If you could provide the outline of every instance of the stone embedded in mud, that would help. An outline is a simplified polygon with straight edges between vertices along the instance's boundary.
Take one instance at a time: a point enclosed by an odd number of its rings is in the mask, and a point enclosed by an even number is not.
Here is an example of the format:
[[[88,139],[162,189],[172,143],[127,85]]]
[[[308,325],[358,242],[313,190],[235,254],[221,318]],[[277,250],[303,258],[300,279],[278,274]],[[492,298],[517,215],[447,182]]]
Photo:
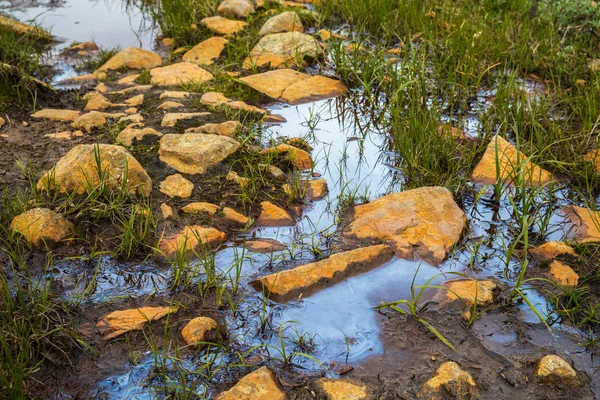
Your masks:
[[[194,184],[179,174],[169,175],[164,181],[160,182],[160,192],[172,198],[177,197],[185,199],[190,197],[194,188]]]
[[[178,121],[182,120],[186,120],[200,118],[205,118],[211,115],[210,113],[206,112],[198,112],[194,113],[169,113],[165,114],[161,122],[161,127],[175,127]]]
[[[577,285],[579,281],[579,275],[569,266],[559,261],[555,260],[550,263],[549,267],[548,276],[551,280],[559,284],[564,286],[568,286],[572,287]]]
[[[233,35],[245,29],[247,25],[246,22],[227,19],[219,16],[212,16],[214,17],[203,18],[200,22],[203,26],[215,33],[226,36]]]
[[[108,100],[105,96],[97,92],[90,92],[82,98],[87,101],[85,108],[83,109],[87,111],[98,110],[103,110],[114,106],[112,102]]]
[[[267,367],[261,367],[261,368],[245,376],[232,388],[227,391],[220,393],[215,400],[286,400],[288,396],[279,387],[272,371]]]
[[[162,216],[165,220],[172,217],[174,213],[172,207],[164,203],[161,203],[160,207]]]
[[[11,229],[21,234],[27,242],[31,243],[35,248],[53,248],[62,242],[72,237],[74,230],[73,224],[60,214],[45,208],[34,208],[14,217],[10,225]]]
[[[168,98],[183,99],[188,97],[192,94],[191,93],[183,91],[166,91],[160,94],[159,98],[162,99]]]
[[[72,138],[72,133],[69,131],[62,131],[58,132],[49,134],[45,134],[44,137],[47,137],[51,139],[60,140],[60,139],[71,140]]]
[[[243,129],[243,125],[238,121],[228,121],[220,123],[210,123],[202,125],[198,127],[189,128],[185,130],[185,133],[201,133],[217,135],[235,137],[238,132]]]
[[[320,378],[312,384],[316,391],[327,400],[366,400],[370,398],[368,391],[366,386],[356,383],[346,379],[336,379]]]
[[[244,177],[240,177],[235,171],[229,171],[227,175],[226,176],[226,180],[235,182],[237,184],[241,187],[245,187],[248,183],[248,179]]]
[[[118,70],[127,68],[134,69],[147,69],[156,67],[161,65],[162,63],[161,57],[156,53],[146,50],[134,47],[127,47],[119,52],[111,58],[96,71]]]
[[[577,257],[577,254],[573,248],[567,244],[563,242],[553,241],[548,242],[534,248],[530,249],[529,252],[534,258],[541,260],[550,260],[555,258],[561,255],[568,255],[572,256]]]
[[[324,52],[318,43],[312,36],[299,32],[283,32],[263,36],[255,47],[251,51],[249,55],[243,62],[243,67],[247,69],[268,66],[272,69],[283,67],[287,65],[298,65],[304,58],[316,59]]]
[[[9,29],[18,34],[23,35],[28,35],[33,36],[39,39],[50,41],[53,39],[52,35],[46,31],[38,27],[26,24],[16,20],[0,15],[0,26],[3,28]]]
[[[80,112],[75,110],[53,109],[43,109],[38,111],[33,114],[31,114],[31,118],[40,119],[47,119],[55,121],[72,122],[78,119],[81,114]]]
[[[325,197],[328,193],[328,188],[327,183],[325,179],[318,179],[314,180],[310,180],[306,182],[306,195],[309,199],[314,201],[319,200]]]
[[[144,100],[144,94],[139,94],[137,95],[132,97],[128,99],[124,100],[124,103],[131,106],[138,106],[143,104]]]
[[[102,317],[96,325],[96,327],[105,340],[112,339],[130,331],[141,330],[145,327],[148,322],[159,320],[169,314],[177,311],[177,307],[142,307],[140,308],[116,311],[110,313]]]
[[[4,118],[2,117],[0,117],[0,130],[6,123],[6,122]]]
[[[135,124],[135,126],[143,126],[142,122],[144,121],[144,117],[141,114],[137,113],[138,114],[133,114],[125,116],[123,116],[119,119],[119,123],[126,123]]]
[[[457,243],[466,224],[466,218],[464,213],[455,202],[450,191],[443,187],[424,187],[390,194],[363,205],[355,206],[352,220],[343,233],[343,237],[369,241],[380,240],[389,241],[399,257],[406,258],[419,258],[435,264],[441,263],[453,246]]]
[[[219,206],[211,203],[205,202],[192,202],[183,207],[182,207],[181,211],[188,214],[194,214],[205,213],[211,215],[215,215],[219,210]]]
[[[171,134],[165,135],[160,139],[159,156],[160,160],[164,162],[179,172],[189,174],[203,174],[211,167],[218,164],[232,154],[236,152],[240,145],[237,141],[229,137],[209,134],[201,135],[190,133],[183,134]]]
[[[85,114],[84,114],[79,117],[73,122],[71,126],[77,129],[83,129],[88,132],[91,132],[91,129],[104,126],[107,122],[105,114],[97,111],[91,111]]]
[[[479,397],[479,393],[477,385],[471,375],[465,371],[455,362],[449,361],[441,365],[436,371],[433,377],[424,384],[418,394],[418,398],[423,399],[443,399],[452,398],[466,400],[475,399]]]
[[[249,223],[249,218],[242,214],[229,207],[224,207],[222,211],[225,218],[229,221],[235,224],[243,226]]]
[[[262,114],[266,114],[267,111],[258,107],[252,106],[242,101],[233,101],[225,96],[221,93],[215,92],[207,92],[201,97],[200,102],[203,104],[209,105],[213,107],[221,105],[234,109]]]
[[[100,49],[98,47],[94,42],[88,41],[86,42],[80,43],[72,46],[62,51],[64,52],[61,53],[67,54],[80,53],[78,52],[84,51],[88,52],[92,51],[96,51]]]
[[[265,166],[269,173],[276,179],[281,182],[285,181],[286,179],[286,175],[283,170],[273,165],[269,165]]]
[[[126,146],[130,146],[136,141],[141,141],[146,136],[152,136],[161,137],[162,133],[159,132],[152,128],[148,128],[138,129],[131,127],[127,127],[121,131],[117,137],[117,140],[121,143]]]
[[[281,144],[273,148],[269,148],[262,151],[261,150],[261,154],[274,153],[284,154],[287,159],[294,164],[294,166],[300,170],[306,170],[312,168],[313,164],[312,159],[309,153],[304,150],[298,148],[287,144]]]
[[[344,95],[348,89],[341,81],[321,76],[312,76],[289,69],[282,69],[280,70],[270,71],[241,78],[240,80],[256,90],[272,98],[292,104],[299,104]]]
[[[214,319],[207,317],[196,317],[188,322],[181,332],[184,341],[188,346],[192,346],[202,342],[207,343],[217,343],[220,339],[219,324]]]
[[[150,70],[151,83],[155,85],[178,85],[186,83],[197,82],[195,83],[204,82],[213,79],[213,75],[209,72],[199,67],[197,64],[184,62],[174,64],[163,67],[160,67]]]
[[[282,243],[273,239],[265,238],[260,238],[258,239],[252,240],[245,242],[245,246],[248,251],[252,252],[261,253],[263,254],[268,253],[279,252],[284,250],[288,247]]]
[[[133,157],[121,146],[104,144],[97,145],[79,145],[73,148],[64,156],[40,179],[37,185],[38,189],[44,189],[57,190],[61,192],[74,192],[79,194],[95,190],[102,184],[106,185],[107,190],[118,191],[123,187],[133,193],[138,191],[147,197],[150,193],[152,188],[151,179],[137,160]],[[101,174],[98,173],[99,165],[101,169]],[[99,176],[102,175],[102,183]]]
[[[266,21],[260,30],[259,35],[263,36],[269,34],[297,31],[298,32],[303,32],[304,28],[299,16],[296,12],[287,11],[272,17]]]
[[[317,262],[304,265],[262,277],[250,283],[256,290],[261,291],[272,300],[279,302],[285,302],[310,295],[317,291],[335,284],[351,276],[366,272],[379,266],[391,260],[394,255],[393,250],[387,245],[375,245],[332,255],[328,258]]]
[[[218,14],[224,17],[242,18],[246,18],[251,14],[255,12],[254,5],[250,0],[223,0],[220,4],[217,10]]]
[[[189,255],[200,249],[207,247],[212,248],[216,247],[227,240],[227,235],[223,232],[211,227],[194,225],[192,226],[186,226],[180,233],[161,239],[158,247],[160,252],[166,257],[173,260],[179,254]]]
[[[182,60],[186,62],[195,63],[201,65],[208,65],[213,64],[215,59],[219,58],[227,43],[227,39],[220,37],[212,37],[195,46],[183,55]]]
[[[597,150],[593,150],[585,155],[584,158],[585,161],[592,162],[595,166],[597,171],[600,171],[600,150],[596,149]]]
[[[581,382],[576,372],[567,361],[555,355],[546,355],[537,364],[534,371],[534,375],[540,382],[560,386],[573,386],[577,385]]]
[[[511,144],[497,134],[489,143],[485,152],[480,161],[476,166],[472,174],[471,178],[474,182],[482,184],[495,184],[499,182],[514,186],[514,178],[524,173],[525,184],[529,187],[537,187],[548,183],[554,180],[553,175],[530,161],[525,162],[527,156],[518,150]]]
[[[444,291],[447,301],[453,301],[459,299],[465,302],[469,307],[476,303],[480,306],[488,306],[493,304],[495,298],[494,293],[497,286],[492,280],[479,280],[465,279],[463,280],[449,281],[444,283],[444,286],[448,289]]]
[[[566,231],[565,239],[569,242],[582,243],[589,243],[600,242],[600,212],[592,210],[587,208],[575,206],[568,206],[561,209],[569,221],[569,222],[564,228]]]
[[[157,106],[158,111],[159,110],[164,109],[181,108],[185,107],[185,105],[181,103],[173,101],[166,101]]]
[[[295,221],[293,217],[287,211],[276,205],[272,203],[264,200],[261,204],[261,212],[257,221],[257,226],[269,226],[273,227],[280,226],[290,226],[295,225]]]

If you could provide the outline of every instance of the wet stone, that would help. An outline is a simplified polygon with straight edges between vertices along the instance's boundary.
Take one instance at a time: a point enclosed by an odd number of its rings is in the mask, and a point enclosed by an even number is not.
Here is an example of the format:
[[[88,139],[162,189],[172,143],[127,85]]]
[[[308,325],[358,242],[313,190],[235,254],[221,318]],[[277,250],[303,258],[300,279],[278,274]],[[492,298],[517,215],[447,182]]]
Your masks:
[[[183,91],[165,91],[158,97],[161,99],[170,98],[179,99],[183,99],[188,97],[192,94],[191,93]]]
[[[266,21],[258,33],[262,36],[269,34],[297,31],[298,32],[303,32],[304,28],[299,16],[296,12],[284,12],[280,14],[272,17]]]
[[[257,226],[268,226],[272,227],[283,226],[290,226],[295,225],[295,221],[293,217],[287,211],[280,207],[272,203],[264,200],[261,204],[261,212],[257,221]]]
[[[322,199],[328,194],[328,188],[327,183],[325,179],[317,179],[311,180],[306,182],[306,195],[309,199],[314,201]]]
[[[190,346],[198,344],[202,342],[215,343],[219,341],[219,324],[214,319],[207,317],[196,317],[190,321],[182,330],[181,334],[186,344]]]
[[[138,129],[131,127],[127,127],[121,131],[117,137],[117,140],[121,143],[126,146],[131,146],[134,142],[143,140],[144,136],[150,136],[161,137],[162,133],[159,132],[152,128],[148,128]]]
[[[91,111],[82,115],[73,122],[72,126],[77,129],[82,129],[90,133],[92,129],[104,126],[107,122],[106,117],[103,113],[96,111]]]
[[[263,367],[245,376],[232,388],[218,395],[215,400],[267,400],[286,400],[286,395],[279,387],[272,371],[267,367]]]
[[[287,144],[281,144],[273,148],[269,148],[260,152],[263,154],[272,153],[276,153],[283,154],[289,161],[293,163],[296,168],[300,170],[307,170],[313,167],[313,163],[312,159],[309,153],[304,150],[298,148]]]
[[[197,64],[185,62],[181,62],[167,66],[155,68],[150,71],[151,79],[151,83],[155,85],[178,85],[186,83],[197,82],[195,83],[204,82],[213,79],[213,75],[209,72],[199,67]]]
[[[509,186],[514,184],[514,178],[524,172],[527,187],[535,187],[543,185],[555,180],[551,173],[541,168],[530,161],[525,162],[527,156],[515,148],[515,147],[500,136],[496,136],[490,141],[482,158],[473,171],[471,179],[476,183],[485,184],[495,184],[498,182],[506,182]]]
[[[194,184],[179,174],[178,174],[168,176],[165,180],[160,183],[160,192],[172,198],[176,197],[185,199],[190,197],[194,188]]]
[[[138,106],[143,104],[144,100],[144,94],[139,94],[137,95],[125,100],[124,103],[131,106]]]
[[[551,280],[563,286],[568,286],[572,287],[577,285],[579,281],[579,275],[569,266],[559,261],[555,260],[550,263],[549,267],[548,276]]]
[[[139,113],[137,114],[133,114],[121,117],[119,120],[119,123],[125,123],[125,122],[133,124],[139,124],[143,126],[141,123],[144,121],[144,117],[140,114]]]
[[[243,62],[243,67],[249,69],[256,67],[261,67],[268,66],[272,69],[282,67],[289,65],[295,65],[304,58],[316,59],[324,52],[317,42],[312,36],[299,32],[285,32],[265,35],[261,38],[258,43],[251,51],[249,55]]]
[[[60,214],[45,208],[34,208],[14,217],[10,225],[11,229],[21,234],[25,240],[37,248],[53,248],[65,241],[73,236],[74,230],[73,224]]]
[[[436,371],[433,377],[425,383],[418,394],[419,399],[429,399],[433,400],[438,399],[442,400],[449,398],[465,400],[476,399],[480,396],[476,383],[470,374],[462,369],[457,363],[450,361],[441,365]]]
[[[157,106],[157,107],[158,110],[165,109],[182,108],[186,106],[185,105],[181,103],[173,101],[166,101]]]
[[[205,118],[211,115],[207,112],[198,112],[194,113],[166,113],[161,122],[161,127],[175,127],[178,121],[182,120],[186,120],[200,118]]]
[[[31,114],[31,118],[38,119],[47,119],[55,121],[73,122],[78,119],[81,113],[75,110],[53,109],[43,109],[38,111],[33,114]]]
[[[157,321],[169,314],[178,311],[175,307],[143,307],[134,309],[115,311],[103,316],[96,325],[96,327],[105,340],[112,339],[130,331],[141,330],[146,326],[149,321]]]
[[[458,241],[466,224],[466,218],[464,213],[454,201],[452,194],[448,189],[441,187],[424,187],[390,194],[363,205],[354,207],[353,218],[343,233],[346,238],[372,241],[381,240],[390,242],[399,257],[410,259],[415,258],[422,259],[437,264],[441,263],[445,258],[447,254]]]
[[[201,65],[208,65],[213,64],[214,60],[220,56],[228,41],[224,38],[220,37],[212,37],[200,43],[184,54],[182,60],[186,62],[195,63]]]
[[[235,34],[245,29],[246,25],[246,22],[227,19],[219,16],[205,18],[200,21],[201,24],[213,32],[218,34],[227,36]]]
[[[530,254],[537,259],[542,260],[550,260],[562,255],[569,255],[577,258],[577,254],[573,248],[567,244],[563,242],[554,241],[550,241],[539,246],[533,248],[529,250]]]
[[[578,385],[580,382],[576,372],[567,361],[555,355],[547,355],[540,360],[536,366],[534,371],[534,375],[540,382],[565,387]]]
[[[40,179],[36,187],[41,190],[46,189],[57,190],[61,192],[74,192],[80,194],[94,190],[102,183],[109,189],[116,192],[121,190],[123,186],[132,193],[140,192],[146,196],[150,194],[152,187],[151,179],[137,160],[133,157],[122,146],[103,144],[96,145],[79,145],[73,148],[57,162],[55,166]],[[103,175],[103,182],[101,182],[98,170],[97,157],[99,160]]]
[[[201,126],[186,129],[184,133],[201,133],[217,135],[235,137],[238,132],[242,130],[243,126],[239,121],[227,121],[220,123],[213,123],[205,124]]]
[[[244,226],[249,223],[249,218],[233,209],[228,207],[224,207],[222,211],[225,218],[229,221],[238,225]]]
[[[223,0],[218,7],[217,11],[220,15],[224,17],[241,18],[246,18],[251,14],[255,12],[254,5],[250,0]]]
[[[472,306],[476,301],[478,306],[488,306],[493,304],[495,298],[494,293],[497,286],[493,281],[487,280],[476,280],[467,279],[463,280],[460,280],[445,282],[444,285],[448,290],[444,290],[447,301],[453,301],[459,299],[465,302],[468,306]]]
[[[188,214],[196,214],[205,213],[211,215],[215,215],[219,210],[219,206],[211,203],[205,202],[192,202],[183,207],[182,207],[181,211]]]
[[[251,240],[245,242],[245,246],[248,251],[252,252],[265,254],[270,253],[284,251],[287,247],[286,245],[280,242],[273,239],[265,238]]]
[[[165,220],[174,216],[173,208],[165,203],[161,203],[160,208],[163,219]]]
[[[44,40],[52,40],[52,35],[44,30],[35,26],[29,25],[13,19],[0,15],[0,26],[4,28],[9,29],[18,34],[23,35],[31,35]]]
[[[332,255],[328,258],[317,262],[304,265],[263,277],[250,283],[257,291],[261,291],[272,300],[279,302],[285,302],[310,295],[317,291],[333,285],[351,276],[366,272],[379,266],[391,260],[395,254],[389,245],[377,245],[349,251]]]
[[[106,97],[101,94],[97,92],[92,92],[85,95],[83,99],[87,101],[85,108],[86,111],[99,110],[103,110],[114,106],[112,102],[109,101]]]
[[[198,251],[205,247],[212,248],[216,247],[227,240],[227,234],[214,228],[195,225],[193,226],[187,226],[179,233],[162,239],[159,244],[159,251],[166,257],[172,259],[176,257],[179,252],[185,255],[191,255],[194,251]]]
[[[156,53],[146,50],[134,47],[127,47],[119,52],[98,69],[98,71],[118,70],[127,68],[134,69],[147,69],[156,67],[162,64],[161,57]]]
[[[240,145],[237,141],[226,136],[211,135],[209,134],[200,135],[191,133],[183,134],[171,134],[165,135],[160,139],[159,156],[160,160],[164,162],[179,172],[189,174],[203,174],[211,167],[219,163],[232,154],[236,152]]]
[[[367,387],[361,384],[355,383],[346,379],[334,379],[320,378],[313,383],[313,386],[318,393],[322,395],[325,400],[365,400],[370,399],[368,392]]]
[[[600,212],[592,210],[587,208],[575,206],[568,206],[561,209],[569,221],[565,227],[567,241],[577,243],[589,243],[600,242]]]

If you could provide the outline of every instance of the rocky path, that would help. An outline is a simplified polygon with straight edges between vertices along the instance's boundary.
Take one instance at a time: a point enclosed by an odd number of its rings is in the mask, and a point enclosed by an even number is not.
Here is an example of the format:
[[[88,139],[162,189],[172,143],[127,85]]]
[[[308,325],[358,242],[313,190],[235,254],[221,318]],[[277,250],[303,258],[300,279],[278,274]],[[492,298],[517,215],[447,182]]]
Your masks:
[[[132,218],[157,215],[156,232],[149,245],[153,257],[174,264],[214,253],[243,237],[245,251],[271,255],[286,250],[290,244],[261,235],[261,228],[293,227],[301,220],[304,208],[328,196],[328,182],[316,171],[310,142],[290,136],[272,144],[256,139],[254,129],[285,124],[285,118],[270,111],[272,102],[298,105],[347,95],[348,87],[335,77],[300,72],[325,56],[323,44],[305,30],[295,9],[305,5],[285,1],[286,11],[272,14],[259,31],[260,38],[241,65],[216,77],[205,68],[218,62],[230,38],[245,33],[247,17],[261,11],[262,1],[223,0],[216,15],[199,22],[215,35],[188,49],[173,51],[182,57],[170,63],[152,51],[133,47],[125,48],[92,73],[69,81],[94,87],[67,107],[41,108],[22,120],[0,119],[0,139],[9,146],[22,147],[34,156],[40,156],[44,148],[53,150],[44,157],[44,171],[35,188],[42,193],[92,197],[99,193],[107,199],[127,195]],[[431,265],[441,265],[467,235],[469,219],[446,187],[426,187],[387,194],[350,210],[339,227],[340,239],[334,253],[320,260],[256,275],[249,285],[270,302],[283,304],[303,299],[355,276],[366,274],[394,259],[421,260]],[[42,253],[54,249],[67,255],[84,235],[87,242],[103,235],[89,230],[84,233],[77,213],[50,203],[35,205],[14,218],[9,227]],[[532,188],[557,180],[551,173],[527,161],[527,156],[500,137],[493,138],[471,176],[474,184],[514,185],[519,176]],[[594,222],[597,212],[582,207],[568,207],[564,211],[573,227],[564,241],[549,242],[531,250],[532,259],[549,263],[543,276],[562,285],[576,285],[580,276],[557,256],[576,253],[569,244],[599,240],[600,234]],[[483,278],[470,273],[455,280],[448,274],[437,288],[436,301],[444,307],[454,304],[467,322],[472,312],[483,313],[508,294],[506,284],[495,277]],[[159,304],[113,309],[81,327],[81,331],[97,340],[110,341],[187,311],[165,301]],[[429,379],[419,385],[418,397],[428,399],[484,397],[490,383],[481,384],[470,365],[448,360],[431,369]],[[297,397],[271,367],[257,365],[232,387],[216,395],[217,399],[281,399]],[[576,388],[587,396],[587,377],[573,368],[571,362],[550,353],[538,359],[525,380],[561,393]],[[370,382],[334,373],[335,378],[315,378],[307,385],[319,399],[367,399],[385,395]],[[202,343],[224,341],[229,332],[216,315],[188,315],[179,335],[187,347],[202,349]],[[224,79],[263,101],[240,99],[217,90]],[[35,138],[38,144],[24,146],[22,137]]]

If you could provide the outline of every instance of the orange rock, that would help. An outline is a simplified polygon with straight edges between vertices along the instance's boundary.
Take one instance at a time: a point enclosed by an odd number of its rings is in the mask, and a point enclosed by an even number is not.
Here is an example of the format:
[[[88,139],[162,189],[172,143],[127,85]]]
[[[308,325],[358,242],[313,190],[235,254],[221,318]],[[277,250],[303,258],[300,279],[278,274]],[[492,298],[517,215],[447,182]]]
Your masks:
[[[172,198],[177,197],[185,199],[190,197],[194,188],[194,184],[179,174],[167,176],[164,181],[160,183],[160,192],[163,193]]]
[[[165,220],[172,217],[173,215],[173,208],[170,206],[164,203],[161,203],[160,207],[163,219],[165,219]]]
[[[195,46],[183,55],[182,61],[194,63],[201,65],[209,65],[214,63],[214,60],[218,58],[224,49],[228,41],[221,37],[212,37]]]
[[[463,279],[465,280],[448,281],[443,284],[448,289],[444,291],[448,301],[453,301],[460,298],[463,301],[469,306],[472,306],[476,301],[479,306],[487,306],[493,304],[494,300],[494,291],[497,286],[493,281],[487,280],[479,280]]]
[[[139,94],[137,95],[132,97],[128,99],[124,100],[124,103],[131,106],[138,106],[143,104],[144,100],[144,94]]]
[[[121,131],[117,137],[117,140],[126,146],[130,146],[136,141],[141,141],[146,136],[152,136],[161,137],[162,133],[159,132],[152,128],[148,128],[138,129],[131,127],[127,127]]]
[[[53,109],[43,109],[31,115],[31,118],[40,119],[48,119],[56,121],[67,121],[71,122],[75,121],[79,117],[81,113],[75,110]]]
[[[322,395],[324,399],[333,400],[365,400],[370,399],[367,388],[366,386],[356,383],[346,379],[336,379],[320,378],[313,383],[313,387]]]
[[[219,16],[214,16],[212,17],[205,18],[199,22],[208,29],[218,34],[227,36],[236,34],[246,28],[246,22],[227,19]]]
[[[97,145],[78,145],[73,148],[50,170],[38,181],[37,188],[41,190],[48,188],[62,192],[75,192],[79,194],[95,190],[102,184],[112,191],[120,191],[123,185],[131,192],[140,192],[145,195],[149,195],[152,189],[152,183],[150,178],[138,161],[134,158],[121,146],[102,144]],[[100,175],[98,169],[98,159],[102,170]]]
[[[553,260],[549,266],[549,270],[548,274],[550,279],[564,286],[577,286],[579,279],[579,275],[569,266],[559,261]]]
[[[261,290],[271,299],[278,302],[285,302],[310,295],[315,292],[324,288],[335,284],[351,276],[359,274],[375,268],[391,260],[394,254],[393,250],[387,245],[377,245],[335,254],[326,259],[273,274],[255,280],[250,284],[257,290]]]
[[[157,54],[153,52],[134,47],[128,47],[120,51],[97,70],[98,71],[118,70],[126,68],[137,69],[149,69],[161,65],[162,63],[161,57]]]
[[[257,226],[288,226],[295,225],[295,221],[293,217],[285,210],[281,208],[270,202],[265,201],[261,203],[261,213],[257,221]]]
[[[473,171],[471,179],[475,182],[483,184],[496,184],[498,181],[505,182],[510,185],[514,184],[513,179],[524,171],[527,186],[541,186],[554,180],[554,178],[551,173],[541,168],[530,161],[525,162],[527,156],[515,148],[515,147],[500,136],[495,136],[490,142],[482,158]]]
[[[0,15],[0,26],[4,28],[9,29],[18,34],[23,35],[30,35],[42,40],[51,41],[52,39],[52,35],[44,30],[38,27],[26,24],[19,21],[8,18]]]
[[[179,252],[189,255],[202,246],[215,247],[226,241],[228,235],[214,228],[195,225],[193,226],[187,226],[178,234],[162,239],[159,244],[159,250],[168,258],[175,258]]]
[[[220,123],[210,123],[206,124],[196,127],[186,129],[184,133],[202,133],[218,135],[233,137],[241,130],[242,130],[243,126],[239,121],[227,121]]]
[[[97,92],[92,92],[87,94],[82,98],[87,101],[86,105],[84,110],[89,111],[96,110],[103,110],[114,106],[113,103],[109,101],[106,97],[101,94]]]
[[[454,201],[453,197],[448,189],[441,187],[424,187],[391,194],[366,204],[355,207],[353,219],[343,233],[345,237],[371,241],[380,240],[389,241],[399,257],[406,258],[420,258],[433,263],[441,263],[453,246],[457,243],[466,224],[466,218],[463,212]]]
[[[187,345],[195,345],[201,342],[207,342],[214,343],[219,341],[219,325],[214,319],[207,317],[197,317],[193,319],[183,328],[181,333],[184,340]]]
[[[181,209],[184,213],[193,214],[205,213],[211,215],[216,214],[219,210],[219,206],[211,203],[205,202],[193,202],[188,204]]]
[[[542,383],[552,384],[560,386],[575,386],[581,383],[581,382],[577,375],[576,371],[572,368],[570,364],[563,359],[555,355],[547,355],[540,360],[536,366],[533,375]]]
[[[577,254],[573,248],[567,244],[563,242],[554,241],[550,241],[534,248],[530,249],[529,252],[532,256],[540,260],[550,260],[555,258],[561,255],[569,255],[577,257]]]
[[[90,133],[93,128],[101,127],[105,125],[107,121],[106,119],[106,115],[100,112],[96,111],[91,111],[82,115],[75,120],[72,124],[73,127],[79,129],[83,129]]]
[[[438,135],[451,137],[459,139],[465,139],[467,136],[464,130],[459,129],[451,125],[447,124],[440,124],[438,127],[437,131]]]
[[[261,154],[264,154],[272,152],[277,153],[284,153],[289,160],[291,162],[300,170],[306,170],[312,168],[313,164],[312,158],[309,153],[303,150],[293,146],[286,144],[281,144],[273,148],[269,148],[262,151],[261,150]]]
[[[146,325],[149,322],[158,320],[169,314],[177,311],[177,307],[142,307],[134,309],[115,311],[103,316],[96,325],[99,332],[103,335],[104,339],[112,339],[130,331],[138,330],[142,330]]]
[[[268,367],[263,367],[243,377],[234,387],[229,390],[219,394],[215,400],[268,400],[286,400],[287,397],[277,384],[273,373]]]
[[[309,199],[314,201],[319,200],[325,197],[328,193],[328,188],[327,183],[325,179],[317,179],[308,181],[307,180],[306,195]]]
[[[592,210],[587,208],[575,206],[568,206],[561,209],[569,220],[569,224],[565,227],[566,233],[566,239],[568,242],[583,243],[587,243],[600,242],[600,212]]]
[[[261,253],[269,253],[278,252],[282,251],[286,249],[286,245],[282,243],[275,240],[266,238],[251,240],[246,242],[245,245],[246,249],[252,252]]]
[[[10,225],[11,229],[22,234],[24,238],[36,248],[51,248],[55,247],[62,242],[72,237],[74,230],[73,224],[60,214],[45,208],[34,208],[14,217]]]
[[[228,207],[224,207],[222,211],[226,219],[232,222],[233,223],[243,226],[249,223],[249,218],[233,209]]]
[[[213,79],[213,75],[209,72],[201,68],[195,63],[182,62],[162,67],[160,67],[150,70],[151,79],[151,83],[155,85],[179,85],[193,82],[198,83],[207,81]]]
[[[436,371],[433,377],[424,384],[421,390],[418,394],[418,399],[444,399],[449,398],[465,400],[477,399],[479,395],[477,386],[474,380],[470,374],[462,369],[457,363],[450,361],[441,365]]]

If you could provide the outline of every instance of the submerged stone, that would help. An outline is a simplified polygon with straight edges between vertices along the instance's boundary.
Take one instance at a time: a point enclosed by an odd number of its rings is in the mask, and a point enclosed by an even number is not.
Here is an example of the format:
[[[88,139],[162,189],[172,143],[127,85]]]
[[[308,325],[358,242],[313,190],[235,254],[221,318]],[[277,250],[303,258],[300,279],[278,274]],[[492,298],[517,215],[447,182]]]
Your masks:
[[[537,364],[534,371],[534,375],[540,382],[564,387],[577,385],[581,382],[578,377],[576,371],[572,368],[570,364],[560,357],[555,355],[546,355]]]
[[[286,66],[287,64],[294,65],[301,63],[304,58],[316,59],[324,52],[318,43],[312,36],[299,32],[285,32],[281,33],[269,34],[261,38],[256,46],[251,51],[248,57],[244,60],[243,64],[244,68],[262,67],[267,65],[272,69]]]
[[[286,400],[287,398],[284,392],[279,387],[275,379],[273,372],[267,367],[261,367],[261,368],[245,376],[232,388],[227,391],[220,393],[215,400]]]
[[[393,250],[387,245],[377,245],[332,255],[326,259],[269,275],[256,280],[250,283],[257,291],[261,291],[272,300],[279,302],[285,302],[310,295],[322,289],[333,285],[351,276],[359,274],[375,268],[391,260],[394,255]]]
[[[190,197],[194,188],[194,184],[179,174],[169,175],[164,181],[160,182],[160,192],[172,198],[176,197],[185,199]]]
[[[268,226],[272,227],[281,226],[290,226],[295,225],[295,221],[293,217],[289,213],[289,212],[278,206],[272,203],[264,200],[261,204],[261,212],[257,221],[257,226]]]
[[[203,174],[211,167],[219,163],[232,154],[236,152],[240,145],[237,141],[229,137],[209,134],[200,135],[191,133],[183,134],[171,134],[165,135],[160,139],[159,156],[160,160],[164,162],[179,172],[189,174]]]
[[[178,254],[187,255],[191,255],[196,251],[200,251],[204,248],[212,248],[216,247],[227,240],[227,235],[223,232],[211,227],[207,227],[195,225],[193,226],[187,226],[179,233],[172,236],[161,239],[158,247],[160,252],[166,257],[172,259],[176,258]]]
[[[134,309],[115,311],[103,316],[96,325],[97,329],[106,340],[115,338],[127,332],[138,330],[142,330],[149,322],[158,320],[169,314],[177,311],[177,307],[142,307]]]
[[[457,363],[450,361],[441,365],[436,371],[433,377],[425,383],[418,394],[419,399],[439,399],[441,400],[449,398],[465,400],[478,399],[479,393],[476,383],[470,374],[462,369]]]
[[[227,19],[219,16],[214,16],[212,17],[204,18],[199,22],[208,29],[218,34],[227,36],[236,34],[246,28],[246,22]]]
[[[471,178],[474,182],[484,184],[495,184],[499,182],[511,185],[515,184],[514,179],[523,172],[526,186],[531,187],[538,187],[555,180],[551,173],[541,168],[530,161],[525,162],[527,156],[518,150],[511,144],[497,134],[489,143],[485,152],[480,161],[476,166],[472,174]]]
[[[209,72],[201,68],[196,63],[181,62],[167,66],[155,68],[150,71],[151,83],[155,85],[180,85],[185,83],[198,82],[196,83],[203,82],[213,79],[213,75]]]
[[[228,41],[221,37],[212,37],[195,46],[183,55],[182,60],[186,62],[195,63],[201,65],[208,65],[213,64],[214,60],[220,56]]]
[[[151,179],[137,160],[133,157],[122,146],[103,144],[96,145],[79,145],[74,147],[64,156],[40,179],[37,185],[38,189],[46,189],[57,190],[61,192],[74,192],[80,194],[95,190],[102,184],[106,185],[106,188],[112,191],[119,191],[123,187],[130,192],[140,192],[146,196],[150,194],[152,187]],[[99,174],[99,165],[101,169]]]
[[[162,64],[161,57],[156,53],[146,50],[134,47],[127,47],[119,52],[111,58],[96,71],[118,70],[127,68],[134,69],[148,69],[156,67]]]
[[[45,248],[49,249],[55,247],[73,236],[74,230],[73,224],[60,214],[45,208],[34,208],[14,217],[10,225],[11,229],[21,234],[25,240],[37,248]]]
[[[252,240],[245,242],[245,248],[251,252],[261,253],[263,254],[283,251],[287,248],[284,244],[280,242],[273,239],[265,238],[261,238]]]
[[[303,32],[304,28],[299,16],[296,12],[287,11],[272,17],[266,21],[260,30],[259,35],[263,36],[269,34],[297,31],[298,32]]]
[[[418,258],[437,264],[441,263],[445,258],[447,254],[458,241],[466,224],[466,218],[464,213],[454,201],[452,194],[448,189],[441,187],[423,187],[415,189],[390,194],[363,205],[354,207],[353,218],[343,233],[343,237],[370,241],[381,240],[390,242],[399,257],[411,259]]]

